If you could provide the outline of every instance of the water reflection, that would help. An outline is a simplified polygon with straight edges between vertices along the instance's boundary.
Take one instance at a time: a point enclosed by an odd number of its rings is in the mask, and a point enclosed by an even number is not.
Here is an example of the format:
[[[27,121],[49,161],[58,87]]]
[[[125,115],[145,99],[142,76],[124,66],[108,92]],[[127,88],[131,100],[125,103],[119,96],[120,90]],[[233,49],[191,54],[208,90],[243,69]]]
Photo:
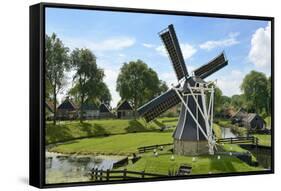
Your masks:
[[[232,137],[233,138],[237,136],[231,132],[231,128],[221,127],[221,137],[224,138],[231,138]]]
[[[46,152],[46,183],[74,182],[89,181],[89,177],[88,172],[93,168],[104,169],[102,170],[112,169],[114,163],[124,157],[120,156],[103,156],[81,155],[65,155],[54,153]]]

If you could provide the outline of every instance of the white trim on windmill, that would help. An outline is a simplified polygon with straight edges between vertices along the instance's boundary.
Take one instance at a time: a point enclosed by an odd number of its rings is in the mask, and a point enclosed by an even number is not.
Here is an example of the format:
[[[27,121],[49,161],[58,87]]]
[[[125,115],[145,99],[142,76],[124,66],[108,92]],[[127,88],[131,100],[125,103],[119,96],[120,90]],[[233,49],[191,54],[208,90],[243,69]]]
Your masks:
[[[206,64],[193,71],[191,76],[189,75],[186,67],[173,25],[169,25],[166,29],[162,30],[159,34],[166,49],[175,72],[179,83],[166,92],[150,101],[138,109],[139,115],[144,117],[148,122],[154,119],[172,107],[180,103],[182,104],[179,118],[177,126],[173,134],[174,142],[174,152],[177,154],[201,154],[206,153],[214,154],[214,149],[216,149],[215,142],[215,138],[213,134],[213,120],[214,98],[214,81],[210,82],[203,81],[205,78],[216,72],[228,64],[224,51]],[[207,102],[206,97],[207,93],[210,94],[209,102]]]

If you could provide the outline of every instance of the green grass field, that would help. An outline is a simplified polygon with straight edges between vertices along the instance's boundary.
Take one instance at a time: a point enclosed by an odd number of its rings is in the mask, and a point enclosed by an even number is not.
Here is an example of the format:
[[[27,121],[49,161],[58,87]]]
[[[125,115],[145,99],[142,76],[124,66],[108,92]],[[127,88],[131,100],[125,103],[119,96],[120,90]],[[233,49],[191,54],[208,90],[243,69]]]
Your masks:
[[[160,132],[156,133],[152,132],[148,132],[146,133],[133,133],[118,135],[114,135],[106,137],[84,138],[86,139],[77,140],[67,143],[59,145],[50,149],[50,151],[64,153],[69,153],[90,154],[95,154],[118,155],[127,155],[138,152],[137,149],[139,147],[160,144],[173,143],[171,132]]]
[[[152,153],[144,154],[141,159],[134,164],[130,164],[124,168],[128,170],[139,171],[143,171],[151,173],[166,174],[170,171],[174,172],[178,169],[181,164],[186,164],[192,166],[192,174],[199,174],[218,173],[237,172],[254,171],[263,170],[259,167],[252,167],[241,161],[235,157],[227,156],[220,156],[220,159],[217,158],[217,156],[199,156],[195,157],[189,156],[181,156],[175,155],[173,160],[171,160],[171,153],[162,153],[160,152],[159,156],[155,157]],[[192,158],[195,158],[195,161],[192,161]]]
[[[79,121],[63,121],[59,122],[54,126],[51,121],[46,123],[46,142],[47,144],[67,141],[79,138],[92,137],[101,136],[105,136],[119,134],[131,133],[140,132],[145,132],[158,131],[161,127],[166,125],[161,122],[161,120],[157,120],[147,123],[142,119],[135,120],[119,119],[99,119],[93,120],[84,121],[84,123],[80,123]]]
[[[259,140],[259,145],[267,146],[271,146],[271,135],[259,134],[253,134],[253,136],[258,138]]]
[[[266,123],[266,127],[272,128],[271,127],[271,116],[269,116],[264,119]]]

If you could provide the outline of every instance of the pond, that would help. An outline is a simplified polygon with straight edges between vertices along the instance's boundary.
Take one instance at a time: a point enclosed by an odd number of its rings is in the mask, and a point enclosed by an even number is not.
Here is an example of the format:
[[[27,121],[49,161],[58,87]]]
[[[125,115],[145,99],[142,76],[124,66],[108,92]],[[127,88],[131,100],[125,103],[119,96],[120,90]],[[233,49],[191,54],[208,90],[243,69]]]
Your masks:
[[[231,128],[223,127],[221,127],[221,138],[225,138],[238,137],[236,135],[231,132]]]
[[[46,183],[52,183],[71,182],[75,182],[90,181],[88,173],[93,168],[104,169],[102,170],[112,169],[114,163],[124,158],[124,156],[107,156],[101,155],[97,156],[89,155],[70,155],[48,152],[46,152]]]

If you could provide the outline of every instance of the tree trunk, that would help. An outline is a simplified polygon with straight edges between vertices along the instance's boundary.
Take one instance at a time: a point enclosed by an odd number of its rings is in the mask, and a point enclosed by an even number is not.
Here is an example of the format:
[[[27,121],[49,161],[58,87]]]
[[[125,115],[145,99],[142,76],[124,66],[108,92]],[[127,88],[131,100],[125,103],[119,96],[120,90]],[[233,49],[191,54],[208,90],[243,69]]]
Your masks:
[[[137,115],[137,98],[134,98],[134,119],[136,119]]]
[[[83,107],[82,107],[84,103],[84,96],[82,93],[81,97],[80,108],[80,123],[83,123]]]
[[[56,85],[54,85],[53,92],[53,103],[54,109],[53,107],[54,111],[53,120],[53,125],[57,125],[56,124],[57,111],[56,108],[57,108],[56,105],[56,95],[57,97],[56,92]]]

